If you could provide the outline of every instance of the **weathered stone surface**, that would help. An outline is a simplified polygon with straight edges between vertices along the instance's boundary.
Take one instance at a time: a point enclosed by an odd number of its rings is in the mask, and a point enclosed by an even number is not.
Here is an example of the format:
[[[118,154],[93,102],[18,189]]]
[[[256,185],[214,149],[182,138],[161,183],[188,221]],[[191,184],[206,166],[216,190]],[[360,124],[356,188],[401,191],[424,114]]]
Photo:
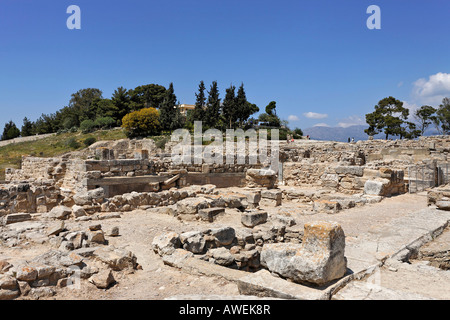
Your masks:
[[[94,251],[94,256],[99,260],[105,263],[112,269],[116,271],[127,269],[135,269],[137,266],[137,258],[132,252],[128,250],[115,248],[111,246],[106,247],[102,247]]]
[[[48,265],[58,267],[68,267],[73,265],[77,266],[81,265],[83,261],[83,257],[80,256],[74,252],[63,252],[56,250],[51,250],[36,257],[32,260],[33,265]]]
[[[389,180],[385,179],[379,179],[377,180],[367,180],[364,186],[364,194],[369,195],[383,196],[384,195],[386,191],[385,190],[386,186],[389,182]]]
[[[443,210],[450,211],[450,201],[446,201],[440,200],[442,201],[437,201],[436,204],[437,208]]]
[[[224,266],[228,266],[232,264],[234,261],[233,255],[230,252],[230,251],[223,247],[222,247],[214,249],[210,249],[208,252],[214,260],[214,263]]]
[[[0,274],[6,272],[12,267],[14,266],[7,261],[5,260],[0,260]]]
[[[180,238],[178,234],[174,232],[168,232],[158,236],[157,236],[153,239],[152,246],[153,251],[161,256],[168,255],[172,254],[177,248],[180,248],[181,244]]]
[[[102,289],[106,289],[110,287],[115,281],[111,270],[107,269],[105,269],[92,276],[89,280],[89,282],[93,283],[97,288]]]
[[[7,275],[0,275],[0,289],[11,290],[16,290],[18,285],[17,286],[17,281],[14,277]]]
[[[203,253],[205,246],[206,242],[204,238],[203,233],[198,231],[189,231],[191,232],[187,232],[180,234],[180,238],[183,248],[186,250],[196,254]]]
[[[73,207],[72,205],[72,212],[74,216],[74,217],[78,218],[76,217],[86,216],[86,211],[83,209],[84,208],[78,205],[74,205]]]
[[[76,205],[85,205],[92,204],[93,201],[99,201],[105,197],[105,193],[103,188],[99,188],[91,190],[80,192],[74,195],[73,199]]]
[[[322,200],[315,200],[313,204],[313,208],[314,212],[319,213],[324,213],[333,214],[339,212],[341,209],[341,205],[338,201]]]
[[[30,290],[29,295],[37,299],[41,298],[50,297],[54,296],[56,294],[56,290],[54,288],[50,287],[40,287],[36,288],[33,288]]]
[[[120,235],[119,228],[118,226],[116,226],[112,227],[108,232],[107,235],[112,237],[116,237]]]
[[[214,237],[216,245],[219,246],[223,246],[230,245],[233,241],[235,238],[235,229],[231,227],[221,227],[219,228],[214,228],[209,230],[209,234]]]
[[[87,236],[87,240],[92,243],[104,244],[106,240],[104,234],[105,233],[101,230],[96,230],[98,231],[88,231]]]
[[[205,221],[212,222],[214,221],[214,217],[217,215],[225,212],[225,208],[219,208],[212,208],[200,209],[198,212],[199,215],[201,220]]]
[[[177,202],[177,212],[180,214],[195,214],[197,213],[199,209],[209,208],[210,206],[211,200],[203,197],[197,197],[193,198],[187,198]]]
[[[194,255],[193,253],[183,249],[178,248],[171,253],[173,254],[169,254],[162,256],[162,261],[163,259],[164,264],[175,267],[179,267],[183,262],[185,260],[193,257]]]
[[[247,212],[243,212],[241,216],[241,223],[245,226],[251,228],[255,227],[257,225],[262,224],[266,222],[268,217],[267,212],[263,211],[249,211]]]
[[[53,235],[57,235],[64,230],[65,230],[65,225],[64,221],[60,221],[55,223],[47,229],[47,235],[49,236]]]
[[[261,203],[259,203],[263,206],[271,206],[273,207],[280,206],[282,202],[282,191],[280,190],[264,190],[262,191],[261,192]]]
[[[20,291],[18,290],[12,290],[0,289],[0,300],[11,300],[16,298],[20,295]]]
[[[31,220],[31,215],[27,213],[16,213],[14,214],[10,214],[6,215],[4,219],[4,223],[5,225],[13,223],[21,222],[29,220]]]
[[[261,264],[271,271],[296,282],[300,282],[313,283],[319,285],[325,284],[344,275],[346,271],[346,259],[344,255],[345,245],[345,236],[343,231],[339,224],[328,222],[314,222],[305,224],[304,231],[303,244],[277,243],[264,245],[261,254]]]
[[[339,174],[346,174],[354,176],[363,176],[364,172],[364,167],[362,166],[339,166],[335,168],[336,173]]]
[[[73,211],[69,208],[65,206],[57,206],[55,207],[46,215],[50,218],[64,220],[68,218],[72,212]]]
[[[32,281],[36,279],[38,275],[38,271],[33,267],[27,266],[21,266],[17,268],[16,278],[17,280],[26,281]]]

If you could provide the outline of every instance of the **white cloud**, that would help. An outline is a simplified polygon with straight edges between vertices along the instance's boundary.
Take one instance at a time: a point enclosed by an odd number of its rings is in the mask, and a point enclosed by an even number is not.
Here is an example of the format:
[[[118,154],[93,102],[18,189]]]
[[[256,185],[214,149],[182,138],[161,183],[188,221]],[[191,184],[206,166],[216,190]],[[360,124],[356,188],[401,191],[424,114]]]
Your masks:
[[[298,116],[294,115],[289,115],[288,117],[288,121],[299,121],[299,120]]]
[[[354,115],[355,116],[350,116],[347,118],[343,119],[339,122],[337,126],[340,127],[345,128],[356,125],[362,125],[366,124],[365,119],[364,121],[361,117]]]
[[[324,123],[319,123],[317,124],[316,124],[312,127],[330,127],[328,124]]]
[[[414,82],[413,94],[415,99],[421,104],[429,104],[433,106],[437,106],[441,103],[443,98],[450,97],[450,73],[445,73],[440,72],[433,75],[430,75],[428,79],[422,78]]]
[[[308,118],[313,119],[323,119],[328,117],[328,114],[323,114],[312,112],[306,112],[308,113],[304,113],[303,115]]]

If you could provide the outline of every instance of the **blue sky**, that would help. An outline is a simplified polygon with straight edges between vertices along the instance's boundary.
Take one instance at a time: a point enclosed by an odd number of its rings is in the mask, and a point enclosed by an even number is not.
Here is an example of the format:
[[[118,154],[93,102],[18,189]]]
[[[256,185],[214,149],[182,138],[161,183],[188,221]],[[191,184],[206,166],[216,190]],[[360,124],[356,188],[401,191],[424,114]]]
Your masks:
[[[118,86],[133,88],[139,85],[155,83],[167,86],[173,81],[176,95],[181,103],[193,104],[200,79],[208,86],[217,79],[222,99],[228,86],[244,83],[248,99],[262,109],[272,100],[276,101],[278,115],[289,122],[289,126],[305,128],[322,123],[331,126],[347,126],[351,124],[364,124],[364,114],[372,112],[375,104],[384,97],[393,96],[405,102],[412,110],[424,104],[438,105],[444,96],[450,96],[450,18],[450,0],[369,0],[301,0],[291,1],[243,0],[239,1],[169,0],[160,1],[138,0],[70,0],[0,0],[0,126],[11,119],[21,126],[24,116],[34,121],[42,113],[52,113],[68,104],[71,94],[83,88],[100,88],[107,99]],[[381,30],[369,30],[366,25],[368,5],[379,5],[381,12]],[[78,5],[81,10],[81,30],[69,30],[66,26],[68,5]]]

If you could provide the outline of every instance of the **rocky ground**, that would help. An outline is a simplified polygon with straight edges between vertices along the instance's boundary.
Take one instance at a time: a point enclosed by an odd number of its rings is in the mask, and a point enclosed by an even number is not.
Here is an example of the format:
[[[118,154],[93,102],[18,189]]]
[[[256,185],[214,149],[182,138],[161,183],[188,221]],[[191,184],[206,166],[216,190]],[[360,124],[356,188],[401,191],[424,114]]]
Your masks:
[[[268,223],[254,227],[263,231],[269,229],[274,217],[280,215],[289,217],[295,221],[295,225],[289,226],[288,230],[302,234],[304,223],[320,220],[340,223],[346,235],[346,255],[349,261],[348,267],[354,271],[382,262],[381,267],[363,279],[351,281],[333,295],[332,299],[406,299],[419,297],[426,299],[448,299],[450,290],[449,271],[441,269],[435,264],[432,252],[439,252],[438,256],[444,267],[448,260],[448,239],[450,231],[447,229],[433,240],[422,243],[422,253],[412,257],[406,262],[385,258],[399,251],[416,237],[414,225],[419,221],[413,213],[422,210],[427,210],[427,199],[425,194],[406,194],[386,199],[378,203],[373,203],[342,210],[334,214],[305,212],[305,203],[283,200],[281,207],[261,206],[269,215]],[[148,300],[189,297],[194,294],[198,297],[225,296],[229,297],[240,295],[236,282],[227,277],[209,273],[188,272],[164,264],[160,256],[153,251],[152,242],[155,237],[169,231],[179,233],[223,226],[242,228],[240,210],[227,208],[224,213],[220,213],[212,223],[199,220],[184,220],[170,215],[149,210],[135,210],[117,215],[104,220],[86,221],[65,220],[65,228],[70,231],[87,230],[94,224],[100,224],[105,236],[107,243],[98,246],[112,247],[122,250],[127,250],[136,256],[137,267],[111,271],[116,282],[107,289],[100,289],[86,278],[81,280],[81,287],[77,289],[55,286],[52,293],[39,295],[39,299],[71,299],[109,300],[124,299]],[[41,219],[40,215],[34,215],[32,220],[10,224],[0,229],[3,239],[0,245],[0,260],[6,260],[14,266],[28,262],[37,256],[46,252],[50,249],[60,248],[61,244],[52,242],[47,235],[49,229],[56,222]],[[91,262],[90,267],[103,270],[102,264]],[[397,234],[400,226],[412,233]],[[118,227],[118,235],[108,236],[114,227]],[[36,299],[32,294],[25,296],[21,295],[18,299]],[[439,223],[450,220],[438,215]],[[4,235],[17,234],[16,238]],[[375,283],[378,287],[374,288],[371,284]],[[443,215],[448,213],[441,211]]]

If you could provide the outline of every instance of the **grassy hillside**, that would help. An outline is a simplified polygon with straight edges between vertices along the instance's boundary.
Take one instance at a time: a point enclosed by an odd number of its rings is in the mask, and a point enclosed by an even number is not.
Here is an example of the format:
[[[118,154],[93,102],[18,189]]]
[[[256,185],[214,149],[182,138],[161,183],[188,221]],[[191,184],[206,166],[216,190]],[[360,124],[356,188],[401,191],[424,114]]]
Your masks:
[[[19,168],[20,165],[22,155],[41,157],[51,157],[60,155],[68,152],[82,149],[86,147],[84,142],[87,138],[92,137],[96,139],[96,141],[107,140],[115,140],[127,138],[126,137],[123,130],[119,129],[113,130],[102,130],[90,133],[84,134],[80,132],[59,134],[39,140],[27,142],[13,143],[3,147],[0,147],[0,180],[4,180],[5,172],[5,168]]]

